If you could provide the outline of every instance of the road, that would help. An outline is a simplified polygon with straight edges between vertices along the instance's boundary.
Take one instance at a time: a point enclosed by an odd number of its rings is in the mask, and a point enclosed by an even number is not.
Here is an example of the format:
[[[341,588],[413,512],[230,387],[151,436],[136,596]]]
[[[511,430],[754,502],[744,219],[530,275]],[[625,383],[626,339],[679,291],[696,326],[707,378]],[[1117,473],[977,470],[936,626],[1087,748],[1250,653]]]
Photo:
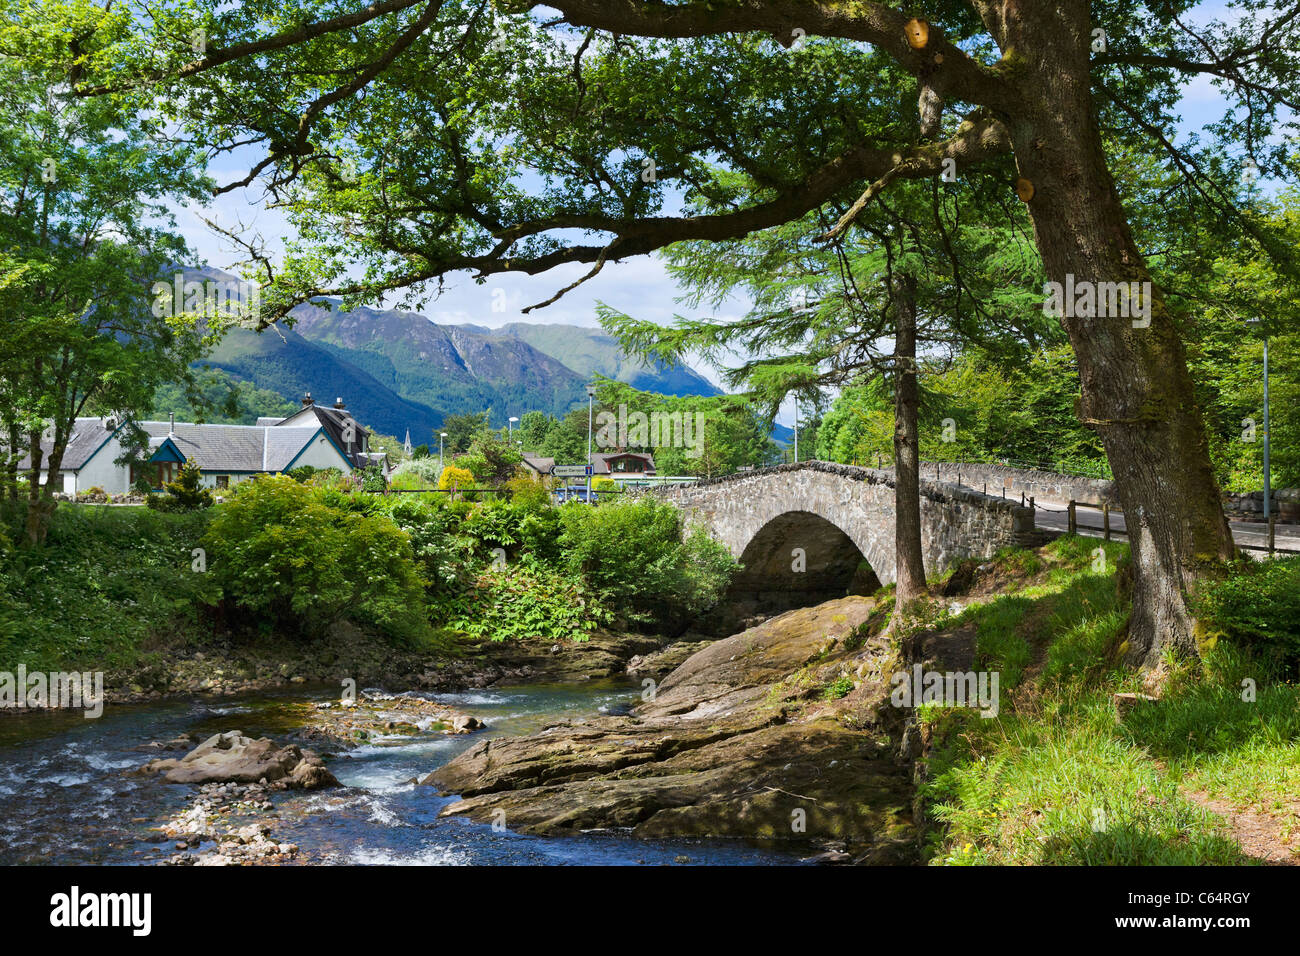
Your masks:
[[[1037,527],[1064,531],[1068,529],[1067,502],[1037,501],[1035,505],[1035,522]],[[1263,522],[1243,521],[1231,521],[1230,525],[1234,538],[1238,545],[1262,549],[1267,547],[1267,528]],[[1096,537],[1103,537],[1103,516],[1099,510],[1080,507],[1076,511],[1077,529],[1080,534]],[[1275,529],[1275,550],[1280,551],[1293,551],[1300,554],[1300,526],[1292,524],[1276,524]],[[1113,509],[1110,515],[1111,532],[1122,532],[1114,536],[1123,541],[1126,527],[1123,513]],[[1261,552],[1252,552],[1254,557]]]

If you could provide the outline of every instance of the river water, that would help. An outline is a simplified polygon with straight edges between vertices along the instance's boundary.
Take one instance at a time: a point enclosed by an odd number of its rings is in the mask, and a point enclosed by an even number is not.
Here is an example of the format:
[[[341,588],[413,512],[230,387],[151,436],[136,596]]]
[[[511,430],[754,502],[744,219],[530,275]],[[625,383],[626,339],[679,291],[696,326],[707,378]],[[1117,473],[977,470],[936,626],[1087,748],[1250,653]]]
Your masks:
[[[641,864],[688,863],[695,864],[764,865],[795,863],[797,855],[731,841],[641,841],[613,831],[552,838],[526,836],[455,818],[438,819],[438,811],[457,799],[409,784],[454,757],[483,736],[523,735],[565,718],[623,711],[635,700],[636,688],[624,682],[595,681],[576,685],[534,685],[430,696],[481,718],[489,729],[470,735],[450,736],[434,733],[380,739],[328,762],[343,787],[327,791],[274,793],[275,817],[249,817],[270,822],[275,840],[299,844],[303,862],[376,865]],[[39,713],[0,717],[0,864],[158,864],[177,852],[155,829],[188,804],[191,787],[165,784],[158,777],[125,773],[160,754],[140,749],[144,744],[191,732],[207,735],[230,730],[280,739],[293,727],[287,705],[328,698],[332,692],[323,688],[292,693],[108,707],[100,719],[86,720],[81,714]]]

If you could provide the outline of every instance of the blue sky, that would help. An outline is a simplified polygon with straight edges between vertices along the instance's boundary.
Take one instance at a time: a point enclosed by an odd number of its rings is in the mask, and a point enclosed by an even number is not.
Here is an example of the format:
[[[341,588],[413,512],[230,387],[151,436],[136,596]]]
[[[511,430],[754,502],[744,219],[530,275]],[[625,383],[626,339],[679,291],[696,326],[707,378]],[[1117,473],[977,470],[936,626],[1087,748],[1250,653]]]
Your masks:
[[[681,294],[658,258],[646,256],[607,264],[600,274],[549,307],[523,315],[520,309],[544,300],[579,277],[590,267],[577,265],[561,268],[540,276],[510,274],[492,277],[480,286],[466,274],[449,275],[444,293],[420,311],[438,323],[471,323],[491,327],[519,321],[538,323],[598,326],[594,308],[599,301],[637,317],[667,324],[680,309],[675,300]],[[262,208],[260,189],[248,188],[218,198],[203,214],[228,226],[241,223],[263,237],[270,252],[281,249],[290,229],[280,214]],[[226,269],[241,257],[225,239],[209,230],[191,209],[180,215],[181,228],[199,255],[211,264]],[[1221,115],[1222,99],[1207,78],[1198,78],[1187,85],[1182,103],[1182,134],[1195,130]],[[223,183],[245,176],[248,166],[234,162],[235,157],[225,157],[226,162],[213,167],[212,174]],[[723,321],[742,315],[747,303],[737,300],[703,313]],[[1197,24],[1225,14],[1225,4],[1220,0],[1198,9]],[[493,312],[493,296],[498,289],[504,293],[505,311]],[[717,383],[719,374],[712,368],[696,365],[700,372]],[[783,409],[779,419],[788,425],[792,419],[792,408]],[[247,153],[237,158],[247,163]]]

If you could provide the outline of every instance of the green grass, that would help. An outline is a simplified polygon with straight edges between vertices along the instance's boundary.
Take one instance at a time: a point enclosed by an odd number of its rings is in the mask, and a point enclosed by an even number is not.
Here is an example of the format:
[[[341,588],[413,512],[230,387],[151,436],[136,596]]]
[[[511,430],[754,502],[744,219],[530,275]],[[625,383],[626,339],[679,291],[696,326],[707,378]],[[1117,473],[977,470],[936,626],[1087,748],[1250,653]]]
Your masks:
[[[1160,703],[1136,708],[1121,724],[1115,719],[1114,692],[1140,689],[1140,677],[1114,661],[1129,611],[1118,599],[1113,573],[1127,546],[1105,544],[1106,571],[1094,571],[1095,540],[1064,537],[1037,552],[1034,562],[1010,552],[993,559],[1000,570],[1027,577],[1011,590],[932,622],[939,627],[976,624],[978,668],[1000,671],[1002,699],[998,716],[989,720],[968,709],[927,709],[920,715],[934,734],[921,796],[935,824],[927,850],[934,864],[1220,865],[1249,863],[1219,817],[1191,800],[1186,792],[1204,790],[1214,797],[1274,814],[1284,835],[1300,827],[1295,794],[1300,793],[1300,701],[1295,684],[1284,683],[1243,651],[1223,643],[1200,664],[1177,664]],[[1243,700],[1243,679],[1255,681],[1256,700]]]

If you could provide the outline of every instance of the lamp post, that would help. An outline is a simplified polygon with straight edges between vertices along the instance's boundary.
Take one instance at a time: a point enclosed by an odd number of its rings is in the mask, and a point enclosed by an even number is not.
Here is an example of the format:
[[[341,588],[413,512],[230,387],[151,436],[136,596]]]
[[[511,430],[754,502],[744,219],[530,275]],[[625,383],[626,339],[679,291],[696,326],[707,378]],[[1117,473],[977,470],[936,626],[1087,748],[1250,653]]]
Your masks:
[[[513,424],[519,421],[519,418],[511,416],[508,420],[508,441],[513,443],[513,436],[512,432]]]
[[[594,398],[596,391],[594,384],[589,384],[586,388],[589,400],[589,417],[587,451],[587,465],[590,470],[592,463],[592,419]],[[588,504],[591,500],[591,492],[592,476],[589,472],[586,477],[586,498]]]
[[[443,458],[444,440],[449,434],[445,432],[440,432],[440,449],[439,456],[440,470],[443,466]]]
[[[1267,530],[1270,519],[1271,481],[1270,468],[1270,442],[1268,337],[1266,332],[1262,335],[1263,345],[1263,457],[1264,489],[1263,512],[1264,522]],[[1246,324],[1253,329],[1261,329],[1262,322],[1258,318],[1246,320]]]

